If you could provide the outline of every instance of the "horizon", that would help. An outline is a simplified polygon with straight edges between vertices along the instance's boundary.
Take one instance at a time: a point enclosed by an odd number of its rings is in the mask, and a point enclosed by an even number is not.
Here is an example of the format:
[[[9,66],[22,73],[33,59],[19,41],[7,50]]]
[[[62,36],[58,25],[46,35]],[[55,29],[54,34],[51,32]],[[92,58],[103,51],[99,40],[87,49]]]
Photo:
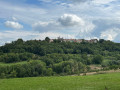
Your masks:
[[[68,38],[68,39],[63,38],[63,40],[86,40],[86,41],[90,41],[90,40],[97,40],[99,42],[100,40],[104,40],[104,41],[110,41],[110,40],[105,40],[105,39],[94,39],[94,38],[93,39],[92,38],[91,39],[81,39],[81,38],[78,38],[76,39],[76,38],[72,38],[72,39],[70,39]],[[7,44],[11,44],[12,42],[17,41],[17,40],[22,39],[24,42],[33,40],[34,41],[34,40],[37,40],[37,41],[44,41],[45,40],[45,38],[44,39],[31,39],[31,40],[23,40],[22,38],[19,38],[15,40],[10,42],[7,42],[2,45],[0,45],[0,46],[3,46]],[[57,38],[52,39],[48,37],[50,40],[58,40],[58,37]],[[117,42],[111,41],[111,42],[113,42],[113,43],[117,43]],[[77,42],[77,43],[81,43],[81,42]],[[69,41],[68,41],[69,42]],[[83,42],[83,41],[82,42]]]
[[[120,39],[119,41],[120,35],[120,1],[118,0],[19,0],[21,1],[15,0],[0,0],[0,45],[14,41],[20,38],[22,38],[24,41],[29,40],[42,40],[46,37],[52,38],[54,39],[60,36],[67,39],[72,38],[77,38],[75,39],[81,38],[86,40],[93,39],[103,39],[112,41],[118,43],[120,43]]]

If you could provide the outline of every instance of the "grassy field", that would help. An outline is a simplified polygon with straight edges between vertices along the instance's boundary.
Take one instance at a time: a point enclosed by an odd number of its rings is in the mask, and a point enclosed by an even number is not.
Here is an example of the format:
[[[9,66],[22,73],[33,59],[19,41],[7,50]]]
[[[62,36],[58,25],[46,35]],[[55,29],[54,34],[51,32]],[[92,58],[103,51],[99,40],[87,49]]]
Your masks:
[[[45,77],[39,77],[23,78],[6,79],[0,79],[0,90],[120,90],[120,73],[111,73],[109,74],[101,74],[97,75],[81,76],[67,76]]]

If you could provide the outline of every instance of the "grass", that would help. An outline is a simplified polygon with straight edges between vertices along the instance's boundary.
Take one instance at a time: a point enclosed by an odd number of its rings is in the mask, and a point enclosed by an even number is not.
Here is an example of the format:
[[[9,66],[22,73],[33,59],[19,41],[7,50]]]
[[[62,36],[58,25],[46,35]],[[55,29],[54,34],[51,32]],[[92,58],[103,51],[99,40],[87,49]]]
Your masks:
[[[58,76],[52,77],[36,77],[22,78],[6,79],[0,79],[0,90],[120,90],[120,73],[111,73],[109,74],[101,74],[97,75],[81,76],[60,76],[56,77]]]

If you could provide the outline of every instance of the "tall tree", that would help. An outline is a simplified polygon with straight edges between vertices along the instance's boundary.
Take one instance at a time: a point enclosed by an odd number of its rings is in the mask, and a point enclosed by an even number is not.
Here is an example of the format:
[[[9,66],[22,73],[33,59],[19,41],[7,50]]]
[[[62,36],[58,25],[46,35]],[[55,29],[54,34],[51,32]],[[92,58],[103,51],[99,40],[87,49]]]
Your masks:
[[[50,42],[50,38],[48,36],[47,38],[46,36],[45,41]]]

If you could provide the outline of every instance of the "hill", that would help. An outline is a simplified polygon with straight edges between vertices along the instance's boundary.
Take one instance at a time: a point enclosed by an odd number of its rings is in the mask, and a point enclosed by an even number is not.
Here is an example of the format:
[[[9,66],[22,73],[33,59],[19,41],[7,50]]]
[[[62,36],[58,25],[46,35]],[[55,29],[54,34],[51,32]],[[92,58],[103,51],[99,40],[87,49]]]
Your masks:
[[[22,77],[26,77],[45,76],[64,75],[68,75],[77,74],[95,71],[106,70],[112,69],[116,69],[120,68],[120,43],[115,43],[110,41],[106,41],[102,39],[97,42],[93,43],[85,42],[85,40],[84,40],[80,43],[76,42],[62,41],[60,39],[56,39],[51,42],[50,43],[50,39],[47,37],[43,41],[39,40],[32,40],[24,41],[21,39],[16,40],[11,43],[8,43],[3,46],[0,47],[0,77],[3,78]],[[90,66],[94,64],[100,66],[100,69],[92,69]]]

